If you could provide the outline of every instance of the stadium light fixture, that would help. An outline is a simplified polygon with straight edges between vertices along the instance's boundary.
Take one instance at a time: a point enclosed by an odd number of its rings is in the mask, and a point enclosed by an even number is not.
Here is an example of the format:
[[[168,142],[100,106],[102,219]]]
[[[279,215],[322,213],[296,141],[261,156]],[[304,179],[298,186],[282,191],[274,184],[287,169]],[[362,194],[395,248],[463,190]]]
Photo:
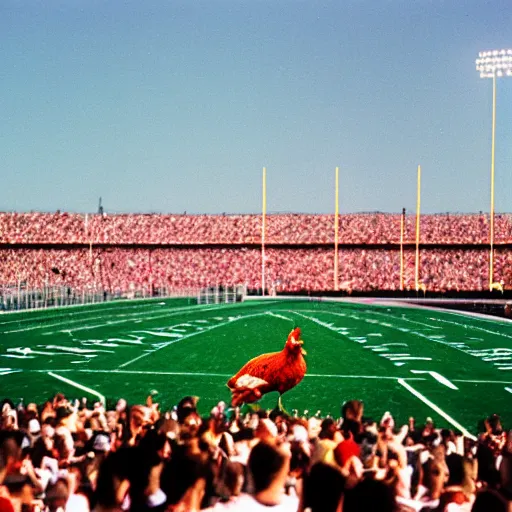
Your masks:
[[[495,50],[479,52],[479,56],[476,60],[476,69],[480,74],[480,78],[492,78],[493,82],[492,132],[491,165],[491,195],[490,218],[490,243],[489,266],[489,287],[490,291],[501,288],[500,284],[494,282],[494,200],[495,158],[496,113],[496,79],[503,77],[512,77],[512,49]]]

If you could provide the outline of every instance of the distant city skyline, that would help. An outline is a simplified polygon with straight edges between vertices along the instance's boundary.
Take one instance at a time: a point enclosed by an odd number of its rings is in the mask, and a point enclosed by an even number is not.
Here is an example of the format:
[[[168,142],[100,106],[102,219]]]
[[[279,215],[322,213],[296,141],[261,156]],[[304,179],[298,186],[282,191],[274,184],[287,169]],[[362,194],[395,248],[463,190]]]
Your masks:
[[[296,0],[245,2],[232,0],[104,3],[98,0],[52,0],[40,3],[5,0],[0,4],[0,112],[3,120],[0,130],[0,211],[44,211],[97,212],[100,195],[106,213],[260,213],[262,168],[267,167],[267,212],[333,213],[335,166],[340,167],[340,213],[414,211],[416,203],[416,167],[422,165],[422,213],[489,211],[490,183],[492,80],[480,80],[474,64],[479,51],[512,47],[512,11],[509,0],[452,2],[417,0],[359,0],[307,2]],[[497,85],[496,212],[512,212],[512,78],[500,78]]]

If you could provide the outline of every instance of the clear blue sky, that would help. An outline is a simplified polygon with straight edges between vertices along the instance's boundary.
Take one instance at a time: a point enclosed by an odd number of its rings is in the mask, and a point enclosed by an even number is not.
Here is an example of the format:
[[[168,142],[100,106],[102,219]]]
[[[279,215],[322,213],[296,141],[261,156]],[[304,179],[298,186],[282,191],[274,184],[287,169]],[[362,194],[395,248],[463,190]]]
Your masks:
[[[509,0],[338,0],[334,1],[244,0],[202,1],[6,0],[0,1],[0,211],[96,211],[99,195],[107,212],[253,213],[261,210],[261,167],[268,168],[268,211],[331,212],[334,207],[334,168],[339,165],[341,212],[414,210],[417,163],[423,166],[423,212],[489,210],[492,81],[479,79],[474,62],[479,50],[512,47],[512,7]],[[498,80],[496,176],[496,208],[512,212],[512,79]]]

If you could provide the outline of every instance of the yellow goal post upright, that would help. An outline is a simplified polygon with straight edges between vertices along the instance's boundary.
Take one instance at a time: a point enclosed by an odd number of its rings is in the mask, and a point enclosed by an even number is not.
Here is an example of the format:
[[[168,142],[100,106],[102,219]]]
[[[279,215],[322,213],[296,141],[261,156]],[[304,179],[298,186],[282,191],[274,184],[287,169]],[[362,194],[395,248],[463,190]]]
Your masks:
[[[338,292],[339,286],[339,263],[338,259],[339,243],[339,167],[336,167],[335,172],[335,207],[334,230],[334,290]]]
[[[400,290],[403,291],[404,289],[404,239],[405,221],[406,209],[403,207],[400,222]]]
[[[417,195],[416,218],[416,241],[415,264],[415,288],[417,293],[421,289],[425,294],[426,288],[425,284],[420,281],[420,248],[419,250],[420,242],[420,218],[421,196],[421,167],[422,166],[418,165],[417,172]]]
[[[262,213],[261,236],[261,280],[262,296],[266,295],[265,294],[265,282],[266,262],[265,247],[266,225],[266,167],[263,167],[262,176]]]

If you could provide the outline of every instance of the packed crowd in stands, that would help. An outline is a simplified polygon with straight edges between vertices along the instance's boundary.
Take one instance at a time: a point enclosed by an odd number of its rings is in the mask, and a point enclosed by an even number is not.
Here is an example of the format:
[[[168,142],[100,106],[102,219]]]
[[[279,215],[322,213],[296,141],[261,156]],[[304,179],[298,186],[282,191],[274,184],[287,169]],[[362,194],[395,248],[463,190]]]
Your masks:
[[[246,285],[250,289],[258,289],[261,285],[261,250],[256,248],[167,248],[151,249],[114,247],[102,249],[10,249],[0,248],[0,283],[14,286],[21,281],[28,287],[59,286],[69,287],[75,290],[105,290],[111,293],[126,293],[132,290],[166,289],[171,290],[195,289],[213,285]],[[267,287],[277,292],[324,291],[334,289],[334,252],[331,248],[267,248],[265,255]],[[459,291],[486,290],[488,286],[488,250],[484,248],[476,249],[443,249],[423,248],[420,254],[420,278],[428,291]],[[400,290],[400,253],[398,249],[371,249],[344,249],[339,251],[339,289],[347,291]],[[494,274],[496,280],[502,280],[506,289],[512,285],[512,249],[496,249]],[[406,289],[415,289],[415,251],[409,248],[404,254],[404,285]]]
[[[67,213],[0,213],[0,244],[116,244],[164,244],[168,245],[241,244],[261,244],[262,228],[261,215],[165,215],[158,214],[90,215]],[[334,216],[318,214],[275,214],[266,216],[266,244],[334,244]],[[421,244],[483,244],[489,241],[489,216],[485,214],[437,214],[421,216]],[[345,214],[339,216],[339,244],[399,244],[401,215],[395,214],[369,213],[365,214]],[[495,217],[495,243],[512,243],[512,215],[500,214]],[[415,216],[410,214],[406,216],[404,242],[415,242]]]
[[[251,215],[114,215],[44,214],[40,213],[20,214],[0,213],[0,285],[14,286],[21,282],[30,287],[65,286],[77,291],[94,289],[114,293],[127,293],[133,290],[180,290],[216,285],[246,285],[250,290],[261,287],[261,216]],[[333,215],[268,215],[265,263],[267,288],[272,292],[325,291],[334,289]],[[451,291],[488,290],[488,215],[422,215],[421,232],[420,280],[428,291]],[[349,291],[400,290],[400,216],[391,214],[340,215],[339,289]],[[496,249],[494,278],[508,288],[512,286],[512,249],[499,245],[512,242],[512,215],[497,215],[496,220]],[[404,289],[415,289],[415,255],[413,244],[404,249]],[[407,216],[404,241],[414,242],[415,216]],[[350,247],[357,244],[376,244],[369,246]],[[38,244],[54,244],[50,248]]]
[[[100,403],[88,404],[86,400],[70,402],[60,393],[51,400],[43,404],[16,405],[6,399],[2,403],[0,422],[0,512],[58,512],[149,512],[240,511],[313,512],[392,511],[485,512],[510,510],[512,503],[512,432],[506,433],[497,414],[487,418],[478,437],[436,427],[431,418],[418,421],[411,417],[406,425],[397,425],[389,411],[380,419],[365,417],[363,402],[353,400],[342,404],[339,419],[295,413],[291,416],[278,410],[268,411],[253,408],[233,409],[221,402],[204,418],[198,413],[196,397],[186,397],[170,411],[161,411],[150,395],[144,405],[129,405],[122,399],[109,411]]]

